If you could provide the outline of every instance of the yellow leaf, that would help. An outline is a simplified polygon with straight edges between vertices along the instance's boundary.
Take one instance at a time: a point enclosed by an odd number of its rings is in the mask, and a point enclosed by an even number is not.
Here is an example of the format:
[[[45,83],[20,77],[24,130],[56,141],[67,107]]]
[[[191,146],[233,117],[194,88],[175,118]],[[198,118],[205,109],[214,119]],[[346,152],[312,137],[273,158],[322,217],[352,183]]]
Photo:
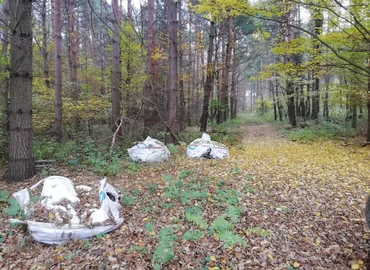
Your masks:
[[[267,256],[270,260],[273,260],[274,259],[272,255],[268,253]]]
[[[294,262],[293,265],[294,268],[299,268],[300,266],[301,265],[297,262]]]
[[[359,269],[360,268],[359,264],[355,263],[356,264],[352,264],[351,269],[354,270]]]
[[[144,218],[141,220],[146,221],[148,220],[148,218]]]
[[[216,261],[216,257],[214,256],[210,256],[210,260],[212,261]]]
[[[56,216],[52,213],[49,213],[49,217],[52,219],[56,218],[54,217]]]

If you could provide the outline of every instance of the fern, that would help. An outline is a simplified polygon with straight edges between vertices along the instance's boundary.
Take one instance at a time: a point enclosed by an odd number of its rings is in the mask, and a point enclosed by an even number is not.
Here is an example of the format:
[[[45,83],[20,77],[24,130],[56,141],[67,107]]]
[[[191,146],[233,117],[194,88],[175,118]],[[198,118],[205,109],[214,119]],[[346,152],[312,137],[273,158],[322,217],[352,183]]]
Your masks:
[[[162,228],[159,233],[159,241],[158,245],[155,250],[152,259],[152,265],[154,269],[161,269],[161,265],[162,265],[170,261],[174,258],[174,254],[173,245],[176,238],[176,236],[173,231],[173,227],[165,227],[167,228]]]
[[[246,245],[246,241],[239,235],[232,232],[228,230],[227,230],[218,234],[219,237],[224,243],[225,248],[232,247],[236,245],[244,246]]]
[[[194,241],[199,240],[202,236],[203,238],[204,233],[203,232],[198,230],[193,230],[195,231],[189,231],[185,233],[182,237],[183,240]]]
[[[192,207],[185,209],[185,219],[188,221],[193,223],[198,226],[202,229],[204,229],[208,227],[207,223],[203,220],[201,213],[201,208],[199,207]]]
[[[0,202],[7,202],[7,200],[9,193],[8,195],[8,190],[1,190],[0,193]]]
[[[217,233],[219,234],[228,230],[232,228],[233,226],[232,224],[225,219],[225,215],[223,215],[219,217],[211,224],[212,228],[214,228]]]
[[[11,198],[6,201],[10,204],[10,207],[3,210],[3,213],[7,215],[15,217],[16,216],[22,215],[22,211],[23,212],[19,204],[16,200],[15,198]]]
[[[242,209],[239,208],[231,205],[228,205],[227,208],[227,214],[230,219],[233,223],[235,223],[239,222],[239,219],[242,212]]]

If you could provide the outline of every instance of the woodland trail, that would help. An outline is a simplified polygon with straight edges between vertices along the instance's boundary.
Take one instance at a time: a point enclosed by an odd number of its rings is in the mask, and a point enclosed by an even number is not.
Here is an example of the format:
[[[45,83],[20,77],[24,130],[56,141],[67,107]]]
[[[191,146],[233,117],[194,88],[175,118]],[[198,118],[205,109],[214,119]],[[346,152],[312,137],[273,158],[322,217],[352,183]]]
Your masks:
[[[230,158],[219,160],[189,159],[185,153],[185,146],[178,147],[178,152],[173,154],[169,162],[139,165],[135,171],[124,170],[117,175],[108,177],[109,182],[122,191],[125,216],[124,225],[112,233],[102,238],[95,238],[88,241],[76,241],[57,247],[37,243],[19,228],[10,228],[3,214],[1,220],[1,235],[8,235],[1,245],[0,269],[10,269],[9,262],[13,264],[13,269],[28,269],[37,266],[41,269],[150,269],[159,245],[159,232],[164,228],[172,228],[174,233],[171,241],[173,256],[168,262],[162,264],[162,269],[355,269],[370,269],[368,256],[370,232],[365,223],[364,212],[366,198],[370,191],[370,160],[369,147],[346,145],[342,142],[326,140],[308,143],[292,142],[286,139],[270,124],[241,126],[242,143],[230,148]],[[77,184],[92,185],[102,177],[91,173],[88,168],[76,172],[61,166],[56,173],[70,178]],[[3,184],[10,191],[15,190],[24,184],[10,186]],[[200,238],[189,239],[189,231]],[[31,182],[41,179],[42,175],[38,174]],[[189,210],[199,214],[189,217]],[[17,258],[19,253],[24,254],[22,259]]]

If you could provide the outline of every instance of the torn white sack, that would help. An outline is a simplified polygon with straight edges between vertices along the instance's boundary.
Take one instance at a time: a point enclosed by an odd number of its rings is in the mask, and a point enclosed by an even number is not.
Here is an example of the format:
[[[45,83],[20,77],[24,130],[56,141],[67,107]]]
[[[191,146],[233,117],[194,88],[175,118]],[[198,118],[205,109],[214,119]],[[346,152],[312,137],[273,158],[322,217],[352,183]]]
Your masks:
[[[50,244],[61,244],[71,239],[85,239],[101,233],[106,233],[114,230],[123,223],[123,218],[120,217],[120,198],[118,193],[114,187],[107,182],[106,178],[100,181],[100,185],[99,192],[96,193],[96,202],[100,204],[100,208],[86,209],[80,217],[73,207],[80,201],[75,190],[73,183],[70,179],[60,176],[51,176],[40,181],[29,189],[32,190],[43,184],[39,202],[35,203],[31,203],[28,189],[21,190],[13,194],[25,213],[26,219],[25,221],[28,225],[28,229],[32,237],[37,241]],[[35,204],[46,209],[55,216],[55,223],[45,222],[39,222],[31,219]],[[77,188],[87,192],[91,191],[91,187],[85,186],[78,186]],[[60,213],[65,213],[69,218],[68,222],[61,222],[65,221],[60,217]],[[91,213],[88,222],[80,222],[88,213]],[[18,222],[13,219],[12,222]]]

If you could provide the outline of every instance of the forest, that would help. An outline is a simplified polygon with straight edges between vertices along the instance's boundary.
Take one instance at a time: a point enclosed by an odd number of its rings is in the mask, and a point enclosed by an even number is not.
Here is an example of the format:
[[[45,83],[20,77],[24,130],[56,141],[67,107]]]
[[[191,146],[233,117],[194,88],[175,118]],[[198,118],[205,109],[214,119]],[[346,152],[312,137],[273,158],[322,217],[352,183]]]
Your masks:
[[[131,2],[95,0],[83,1],[7,1],[2,2],[1,55],[1,162],[8,167],[7,181],[20,181],[35,175],[33,144],[45,140],[60,142],[97,139],[116,144],[143,139],[148,135],[176,145],[181,139],[179,134],[188,127],[197,126],[203,131],[210,125],[236,118],[238,112],[251,111],[262,114],[274,111],[275,121],[287,121],[293,128],[326,121],[334,125],[351,126],[366,135],[369,118],[369,24],[368,3],[364,1],[344,3],[337,1],[271,1],[251,3],[237,0],[219,1],[163,1]],[[365,142],[370,142],[370,134],[367,132]]]
[[[0,0],[0,110],[0,211],[0,269],[7,269],[357,269],[370,269],[369,249],[370,200],[365,212],[366,199],[370,191],[369,173],[370,113],[370,2],[366,0],[222,0]],[[46,245],[34,240],[23,224],[13,224],[10,219],[25,220],[25,215],[11,194],[55,174],[72,179],[74,184],[94,186],[104,177],[119,191],[123,223],[114,231],[83,240],[72,240],[62,245]],[[158,139],[169,150],[169,160],[157,163],[133,162],[126,151],[148,137]],[[209,134],[212,140],[226,146],[230,155],[223,159],[191,158],[185,154],[188,144],[201,137],[203,132]],[[42,221],[54,223],[58,218],[50,211]]]

